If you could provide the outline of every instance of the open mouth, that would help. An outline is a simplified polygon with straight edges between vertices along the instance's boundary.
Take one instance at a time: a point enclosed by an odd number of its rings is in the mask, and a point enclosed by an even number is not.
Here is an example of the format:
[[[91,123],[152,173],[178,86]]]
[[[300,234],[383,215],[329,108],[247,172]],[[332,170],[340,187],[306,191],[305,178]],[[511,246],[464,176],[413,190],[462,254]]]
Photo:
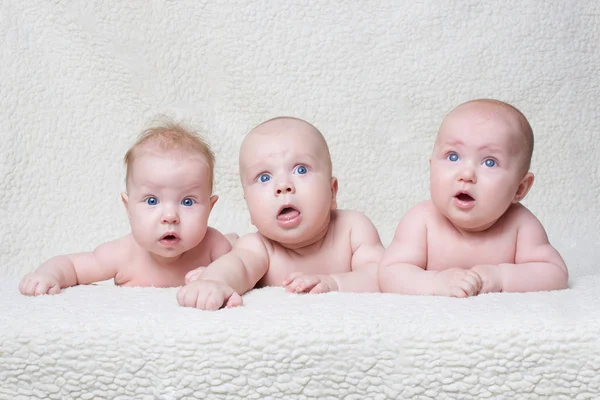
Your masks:
[[[281,209],[279,213],[279,215],[283,215],[293,213],[298,211],[292,207],[284,207],[286,208]]]
[[[278,214],[277,217],[278,220],[290,220],[300,215],[300,213],[297,209],[290,205],[286,205],[280,209]]]
[[[160,240],[162,241],[171,242],[179,240],[179,236],[177,234],[173,233],[166,233],[166,234],[162,236]]]
[[[468,194],[463,192],[461,192],[456,195],[455,196],[456,199],[463,202],[469,202],[474,201],[474,198]]]

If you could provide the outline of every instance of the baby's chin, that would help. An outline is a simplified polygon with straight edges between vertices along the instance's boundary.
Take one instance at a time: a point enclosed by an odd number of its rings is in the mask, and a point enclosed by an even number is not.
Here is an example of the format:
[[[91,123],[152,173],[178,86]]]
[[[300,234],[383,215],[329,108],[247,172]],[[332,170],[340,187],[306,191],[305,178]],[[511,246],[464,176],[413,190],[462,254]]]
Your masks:
[[[458,229],[463,232],[472,233],[482,232],[488,229],[494,225],[498,220],[482,220],[478,218],[462,218],[460,219],[456,218],[448,217],[448,220]]]
[[[150,254],[150,256],[156,260],[165,261],[169,262],[170,261],[175,261],[179,259],[188,249],[182,248],[171,249],[167,248],[158,248],[155,247],[151,248],[144,248],[144,250]]]

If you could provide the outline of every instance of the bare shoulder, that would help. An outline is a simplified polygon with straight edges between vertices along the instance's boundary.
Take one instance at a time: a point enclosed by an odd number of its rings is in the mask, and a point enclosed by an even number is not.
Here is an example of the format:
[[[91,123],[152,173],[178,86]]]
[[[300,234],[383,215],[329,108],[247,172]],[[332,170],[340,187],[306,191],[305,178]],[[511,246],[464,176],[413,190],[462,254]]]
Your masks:
[[[409,211],[410,212],[419,216],[427,220],[434,220],[444,218],[442,214],[440,214],[431,200],[426,200],[412,207]]]
[[[543,230],[543,226],[537,217],[526,207],[520,203],[515,204],[511,205],[504,215],[505,223],[509,226],[518,229],[538,228]]]
[[[211,227],[207,227],[206,233],[204,237],[203,242],[206,241],[208,242],[213,241],[218,241],[225,238],[223,234],[219,231],[216,229]]]
[[[139,246],[131,234],[129,234],[121,238],[100,244],[94,251],[95,256],[101,261],[106,260],[111,260],[113,263],[117,260],[126,261],[132,258]]]
[[[262,253],[264,252],[271,253],[273,248],[273,243],[258,232],[243,235],[237,240],[233,247],[233,251],[247,251],[255,253]]]
[[[357,248],[364,244],[382,246],[380,236],[378,231],[371,219],[361,212],[353,210],[334,210],[332,213],[332,222],[335,230],[334,234],[339,237],[345,237],[340,235],[344,235],[349,234],[351,244],[353,248]]]
[[[419,203],[411,207],[400,219],[398,225],[398,229],[400,229],[404,226],[409,226],[413,229],[418,226],[425,227],[429,223],[440,221],[442,216],[439,213],[435,208],[431,200],[427,200]]]
[[[335,210],[331,211],[331,221],[337,225],[335,226],[347,226],[351,227],[357,224],[372,224],[372,221],[365,214],[361,212],[356,210],[340,209]]]
[[[223,255],[229,252],[232,248],[231,244],[223,234],[219,231],[211,227],[208,227],[204,237],[198,247],[202,249],[202,254],[209,253],[210,255],[210,260],[211,262],[217,259]]]
[[[205,246],[209,247],[216,244],[222,244],[226,242],[229,243],[225,235],[216,229],[211,227],[208,227],[204,237],[199,246]]]

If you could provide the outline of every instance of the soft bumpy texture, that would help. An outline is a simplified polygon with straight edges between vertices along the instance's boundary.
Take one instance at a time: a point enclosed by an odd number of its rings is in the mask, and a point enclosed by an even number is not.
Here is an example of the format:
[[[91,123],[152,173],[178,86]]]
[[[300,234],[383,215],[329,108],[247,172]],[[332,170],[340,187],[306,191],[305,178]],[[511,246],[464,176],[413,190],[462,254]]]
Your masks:
[[[367,294],[292,295],[279,288],[259,289],[244,296],[244,307],[212,312],[177,307],[174,289],[130,289],[103,285],[70,288],[58,296],[27,298],[12,292],[16,281],[4,281],[0,286],[0,358],[0,399],[38,398],[112,398],[169,399],[192,398],[229,399],[235,398],[422,399],[597,399],[600,392],[600,332],[600,277],[592,276],[566,291],[532,294],[493,294],[464,299]]]
[[[256,2],[252,0],[104,1],[1,1],[0,6],[0,194],[3,243],[0,249],[1,310],[0,315],[0,398],[110,398],[143,398],[178,399],[194,394],[198,398],[284,397],[289,398],[463,398],[599,398],[598,266],[600,259],[600,185],[598,127],[600,123],[600,6],[598,1],[418,1],[385,0]],[[462,101],[489,96],[511,102],[528,116],[537,137],[532,168],[537,180],[524,203],[539,217],[571,271],[571,288],[566,292],[492,295],[466,300],[375,295],[286,296],[275,288],[248,294],[245,308],[212,313],[177,308],[174,289],[122,289],[106,286],[73,288],[58,296],[29,299],[17,294],[17,279],[53,255],[85,250],[129,232],[119,193],[124,187],[123,155],[138,133],[160,112],[198,127],[210,140],[217,155],[216,192],[220,196],[210,223],[224,232],[252,232],[237,176],[237,155],[243,135],[256,124],[277,115],[292,115],[312,121],[328,139],[340,188],[339,207],[357,209],[372,218],[387,246],[404,211],[428,197],[428,161],[436,131],[445,113]]]

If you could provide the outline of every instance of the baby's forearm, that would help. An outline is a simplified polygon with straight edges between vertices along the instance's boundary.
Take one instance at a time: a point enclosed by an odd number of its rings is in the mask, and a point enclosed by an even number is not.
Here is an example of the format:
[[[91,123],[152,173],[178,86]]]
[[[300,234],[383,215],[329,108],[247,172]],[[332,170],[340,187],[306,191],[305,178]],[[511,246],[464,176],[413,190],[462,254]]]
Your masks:
[[[372,267],[367,267],[357,270],[345,273],[332,274],[331,277],[336,281],[339,292],[350,292],[357,293],[380,292],[377,274],[377,266],[375,265]]]
[[[379,267],[379,285],[382,292],[394,293],[412,295],[431,295],[435,293],[434,282],[437,271],[427,271],[415,265],[404,263],[399,263]]]
[[[520,292],[543,291],[566,289],[568,284],[568,273],[566,267],[547,262],[530,262],[532,263],[514,264],[501,264],[502,291],[509,292]]]
[[[234,289],[240,295],[245,293],[253,288],[256,283],[260,278],[255,278],[252,273],[249,273],[245,264],[239,257],[232,253],[230,253],[223,256],[208,266],[199,279],[216,281],[224,283]]]
[[[59,282],[61,289],[77,285],[78,284],[77,277],[73,261],[68,255],[61,255],[49,259],[36,269],[35,273],[37,273],[53,277]]]

